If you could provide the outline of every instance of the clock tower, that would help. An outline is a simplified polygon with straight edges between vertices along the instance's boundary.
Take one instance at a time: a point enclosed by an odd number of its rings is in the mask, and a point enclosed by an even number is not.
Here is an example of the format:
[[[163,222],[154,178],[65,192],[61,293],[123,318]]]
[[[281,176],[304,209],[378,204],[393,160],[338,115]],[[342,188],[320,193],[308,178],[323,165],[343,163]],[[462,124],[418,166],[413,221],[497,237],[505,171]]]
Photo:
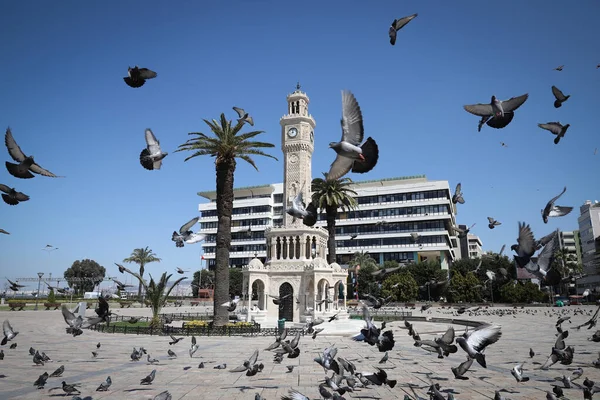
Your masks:
[[[303,198],[307,206],[310,201],[312,177],[311,168],[312,155],[314,150],[314,129],[317,123],[308,112],[309,99],[306,93],[302,92],[298,83],[295,91],[287,96],[288,113],[279,120],[282,130],[281,140],[284,159],[284,172],[283,201],[284,213],[283,226],[292,226],[293,218],[285,213],[285,209],[291,207],[292,201],[299,191],[303,191]],[[295,225],[302,224],[302,220],[297,220]]]

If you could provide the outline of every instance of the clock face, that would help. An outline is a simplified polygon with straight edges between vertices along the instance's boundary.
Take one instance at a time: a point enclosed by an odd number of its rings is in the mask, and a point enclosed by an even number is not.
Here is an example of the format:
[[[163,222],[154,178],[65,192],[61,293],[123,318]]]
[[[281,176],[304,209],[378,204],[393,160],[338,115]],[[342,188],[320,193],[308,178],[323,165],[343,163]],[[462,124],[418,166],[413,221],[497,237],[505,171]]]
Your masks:
[[[296,137],[298,132],[296,128],[293,127],[288,130],[288,135],[291,139],[292,138]]]

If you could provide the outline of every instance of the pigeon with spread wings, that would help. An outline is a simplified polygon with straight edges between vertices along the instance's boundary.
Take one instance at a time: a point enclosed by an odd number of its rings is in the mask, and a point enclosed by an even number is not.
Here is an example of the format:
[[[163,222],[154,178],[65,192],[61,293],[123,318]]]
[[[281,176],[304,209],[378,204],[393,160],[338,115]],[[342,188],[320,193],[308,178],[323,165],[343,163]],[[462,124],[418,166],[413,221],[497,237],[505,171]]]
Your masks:
[[[134,68],[128,67],[128,76],[123,78],[127,85],[133,88],[138,88],[144,85],[147,79],[152,79],[157,77],[157,73],[153,71],[146,68],[140,68],[136,65]]]
[[[293,217],[292,224],[299,218],[303,220],[304,225],[310,226],[314,226],[317,220],[317,211],[315,206],[312,202],[306,207],[303,200],[303,192],[299,191],[292,201],[292,206],[285,210],[287,214]]]
[[[342,130],[342,139],[338,142],[332,142],[328,145],[338,154],[336,158],[332,164],[325,180],[336,180],[342,177],[351,171],[355,173],[365,173],[371,171],[377,163],[379,155],[377,143],[370,136],[361,146],[364,136],[364,130],[362,114],[361,110],[357,101],[353,94],[349,91],[344,90],[342,93],[342,118],[341,122]]]
[[[26,156],[16,142],[13,136],[10,128],[7,128],[5,138],[5,144],[12,159],[20,164],[16,164],[7,162],[5,164],[8,171],[12,176],[23,179],[29,179],[35,177],[31,172],[49,177],[57,177],[56,175],[35,163],[33,156]]]
[[[514,115],[510,115],[516,110],[528,99],[528,94],[523,95],[506,100],[499,100],[494,96],[491,97],[491,102],[488,104],[481,104],[465,105],[464,108],[467,112],[477,116],[482,117],[481,126],[483,123],[483,117],[492,117],[485,122],[493,128],[500,129],[508,125],[513,119]],[[490,122],[495,119],[497,121]]]
[[[259,353],[258,349],[254,351],[254,352],[249,359],[244,361],[242,365],[230,370],[230,372],[246,372],[246,376],[252,376],[261,371],[265,366],[261,363],[257,364],[257,361]]]
[[[21,202],[29,200],[29,196],[28,196],[21,192],[17,192],[14,188],[10,188],[6,185],[0,183],[0,191],[5,192],[2,194],[2,198],[5,203],[11,205],[16,205]]]
[[[550,132],[556,136],[554,139],[554,143],[557,144],[559,143],[561,138],[565,136],[567,131],[570,126],[570,124],[563,125],[559,122],[549,122],[547,123],[539,123],[538,126],[539,127]]]
[[[543,222],[547,223],[549,217],[559,217],[564,216],[570,213],[573,209],[573,207],[567,206],[562,206],[554,205],[555,201],[559,199],[566,191],[566,185],[562,192],[558,195],[551,199],[547,204],[543,210],[541,210]]]
[[[254,123],[253,119],[244,109],[236,107],[233,107],[233,110],[237,113],[239,117],[238,119],[238,123],[243,122],[245,122],[254,127]]]
[[[564,93],[559,89],[555,86],[552,86],[552,92],[555,98],[554,106],[555,108],[559,108],[561,107],[563,102],[567,101],[570,96],[571,95],[564,95]]]
[[[145,169],[150,170],[159,170],[162,164],[162,160],[169,154],[161,151],[160,142],[156,138],[151,129],[145,129],[145,138],[147,146],[140,154],[140,163]]]
[[[461,203],[459,204],[464,204],[465,202],[463,196],[461,183],[458,183],[456,186],[454,195],[452,197],[452,201],[454,204]]]
[[[415,14],[398,19],[394,19],[390,27],[388,32],[390,40],[390,43],[392,46],[395,45],[397,37],[397,32],[416,17],[419,15],[416,12]]]
[[[184,247],[184,243],[189,244],[194,244],[200,242],[205,238],[205,234],[192,233],[194,232],[190,229],[199,221],[199,217],[195,217],[180,228],[179,233],[176,231],[173,232],[172,237],[172,241],[176,242],[176,247]]]

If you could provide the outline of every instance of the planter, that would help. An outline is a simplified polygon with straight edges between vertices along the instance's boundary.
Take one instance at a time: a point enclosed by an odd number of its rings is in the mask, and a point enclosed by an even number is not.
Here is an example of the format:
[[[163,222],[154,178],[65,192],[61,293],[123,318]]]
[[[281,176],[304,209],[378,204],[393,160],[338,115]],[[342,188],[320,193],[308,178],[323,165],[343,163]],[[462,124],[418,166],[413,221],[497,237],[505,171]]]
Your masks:
[[[26,303],[24,302],[10,302],[9,300],[8,306],[10,307],[10,311],[21,311],[26,305]]]
[[[57,310],[60,306],[61,308],[61,303],[51,303],[47,302],[43,304],[46,310],[50,310],[50,308],[54,308],[52,309]]]

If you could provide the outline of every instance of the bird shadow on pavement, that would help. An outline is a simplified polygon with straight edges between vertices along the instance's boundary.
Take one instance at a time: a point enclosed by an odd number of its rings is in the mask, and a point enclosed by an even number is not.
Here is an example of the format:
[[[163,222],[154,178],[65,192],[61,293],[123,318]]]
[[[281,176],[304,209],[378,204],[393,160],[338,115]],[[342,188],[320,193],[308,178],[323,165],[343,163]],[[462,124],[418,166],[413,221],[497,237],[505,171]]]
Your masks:
[[[249,390],[270,389],[280,389],[280,387],[278,386],[267,386],[261,385],[247,386],[243,385],[241,386],[225,387],[220,389],[239,389],[242,393]]]
[[[0,378],[6,378],[7,376],[3,374],[0,374]]]
[[[154,390],[153,388],[149,387],[140,387],[142,388],[127,389],[123,391],[126,392],[130,392],[141,391],[145,391]],[[150,386],[149,384],[148,386]]]

